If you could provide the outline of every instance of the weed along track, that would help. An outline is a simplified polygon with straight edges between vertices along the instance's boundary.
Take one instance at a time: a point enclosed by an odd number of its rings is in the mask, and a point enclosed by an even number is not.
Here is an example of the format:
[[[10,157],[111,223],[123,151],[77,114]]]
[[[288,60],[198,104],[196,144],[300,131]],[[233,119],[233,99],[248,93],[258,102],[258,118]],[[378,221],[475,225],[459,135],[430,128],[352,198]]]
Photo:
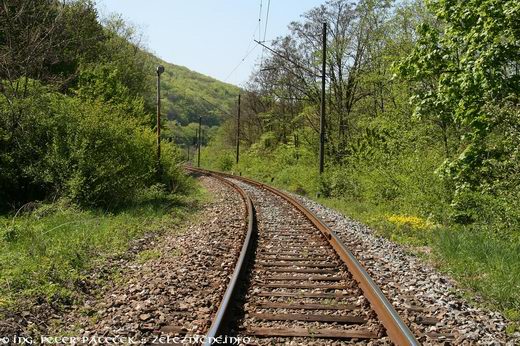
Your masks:
[[[298,344],[335,344],[339,341],[360,344],[366,343],[377,344],[419,345],[414,336],[366,272],[334,233],[307,209],[291,197],[275,189],[248,179],[189,168],[190,170],[211,175],[238,190],[247,206],[248,214],[248,231],[236,266],[218,311],[214,317],[207,336],[232,335],[255,344],[277,344],[294,341]]]

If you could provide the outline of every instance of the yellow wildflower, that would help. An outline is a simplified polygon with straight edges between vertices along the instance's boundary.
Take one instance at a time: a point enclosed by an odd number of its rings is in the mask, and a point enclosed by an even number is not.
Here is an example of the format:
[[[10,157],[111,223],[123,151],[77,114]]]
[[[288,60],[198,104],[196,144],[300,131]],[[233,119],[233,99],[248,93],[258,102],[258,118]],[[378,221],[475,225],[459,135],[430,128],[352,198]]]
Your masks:
[[[423,230],[427,230],[433,228],[434,224],[427,220],[416,216],[398,215],[388,215],[387,220],[399,226],[407,226],[414,229]]]

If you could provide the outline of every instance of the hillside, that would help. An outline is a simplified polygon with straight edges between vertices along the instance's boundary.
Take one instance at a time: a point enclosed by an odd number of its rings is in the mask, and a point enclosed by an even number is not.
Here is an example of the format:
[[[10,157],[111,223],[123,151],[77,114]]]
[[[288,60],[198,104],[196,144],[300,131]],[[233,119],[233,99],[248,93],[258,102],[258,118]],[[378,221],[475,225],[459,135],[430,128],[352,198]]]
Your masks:
[[[220,124],[225,113],[229,113],[238,94],[239,88],[233,85],[225,83],[182,66],[175,65],[158,59],[155,59],[165,67],[165,72],[162,76],[161,85],[162,91],[164,96],[163,101],[163,111],[167,116],[168,120],[174,120],[183,126],[193,122],[198,122],[199,116],[203,116],[203,123],[208,126],[214,126]]]

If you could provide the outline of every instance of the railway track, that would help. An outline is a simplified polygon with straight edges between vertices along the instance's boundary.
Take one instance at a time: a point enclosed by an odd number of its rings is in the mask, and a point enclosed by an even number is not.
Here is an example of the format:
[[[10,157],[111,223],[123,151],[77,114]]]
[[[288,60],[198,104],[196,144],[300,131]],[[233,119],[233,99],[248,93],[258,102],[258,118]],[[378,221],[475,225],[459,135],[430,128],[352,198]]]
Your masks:
[[[187,168],[193,172],[210,175],[231,186],[240,193],[247,209],[248,227],[243,246],[222,301],[207,333],[206,344],[211,344],[211,340],[221,335],[233,335],[244,338],[249,337],[259,344],[278,344],[291,338],[298,343],[328,344],[340,340],[356,343],[419,345],[414,336],[364,269],[334,233],[311,212],[291,196],[271,187],[246,178],[192,168]]]

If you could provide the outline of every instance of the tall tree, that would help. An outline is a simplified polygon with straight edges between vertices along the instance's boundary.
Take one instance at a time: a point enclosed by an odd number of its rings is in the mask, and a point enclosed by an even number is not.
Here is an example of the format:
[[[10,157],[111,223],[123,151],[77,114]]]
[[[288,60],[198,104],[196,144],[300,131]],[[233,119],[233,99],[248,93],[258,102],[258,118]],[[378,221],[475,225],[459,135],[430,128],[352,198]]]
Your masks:
[[[317,115],[320,93],[318,80],[321,73],[320,68],[322,57],[322,42],[321,32],[323,23],[327,23],[328,28],[327,45],[327,98],[329,113],[327,117],[327,145],[330,156],[339,163],[347,152],[348,139],[354,132],[353,116],[357,103],[374,94],[374,88],[369,89],[361,86],[363,75],[373,69],[383,68],[375,63],[382,51],[384,23],[389,15],[391,0],[364,0],[354,4],[346,0],[330,0],[304,14],[302,22],[294,22],[289,25],[290,34],[273,42],[273,52],[266,60],[254,78],[258,87],[273,98],[272,117],[267,118],[271,125],[278,124],[275,128],[281,128],[281,140],[285,139],[292,132],[301,127],[301,120],[306,119],[306,125],[318,131],[319,119]],[[379,96],[385,92],[381,82],[378,86]],[[378,102],[378,107],[383,104],[381,95]],[[314,107],[314,112],[309,112],[308,106]]]
[[[518,180],[518,142],[520,123],[520,2],[512,0],[454,0],[429,0],[429,6],[440,23],[440,28],[427,23],[420,27],[420,38],[413,53],[401,66],[401,72],[412,80],[417,81],[414,98],[417,115],[424,117],[436,117],[442,125],[451,123],[462,130],[461,148],[457,150],[456,155],[448,160],[445,167],[446,173],[454,182],[458,192],[470,189],[489,189],[498,181],[510,178],[513,172]],[[429,85],[423,81],[433,81]]]
[[[2,84],[1,90],[5,97],[17,97],[23,95],[26,91],[26,81],[20,86],[19,82],[20,78],[30,78],[53,83],[62,89],[67,87],[68,83],[75,78],[78,66],[81,61],[93,61],[100,52],[95,48],[103,36],[103,30],[97,19],[97,14],[92,1],[61,2],[56,0],[33,1],[27,0],[4,0],[0,6],[0,80]]]

